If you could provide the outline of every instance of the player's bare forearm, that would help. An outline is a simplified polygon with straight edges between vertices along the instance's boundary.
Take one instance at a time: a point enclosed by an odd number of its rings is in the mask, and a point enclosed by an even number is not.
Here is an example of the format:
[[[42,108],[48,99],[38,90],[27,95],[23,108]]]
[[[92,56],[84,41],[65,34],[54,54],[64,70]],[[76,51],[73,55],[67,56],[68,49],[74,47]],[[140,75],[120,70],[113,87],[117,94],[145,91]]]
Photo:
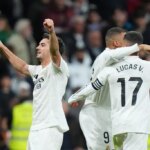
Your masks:
[[[43,23],[44,26],[48,31],[50,35],[49,40],[50,38],[50,52],[52,60],[59,68],[60,64],[61,56],[59,50],[59,46],[58,39],[55,32],[54,28],[54,24],[53,20],[49,19],[45,19]]]
[[[110,57],[118,60],[119,59],[123,58],[124,57],[132,54],[139,51],[139,46],[136,44],[134,44],[134,45],[126,47],[122,47],[118,48],[114,51],[114,50],[110,52],[112,53],[109,53]]]
[[[25,62],[14,54],[1,42],[0,43],[0,47],[1,51],[6,57],[14,68],[21,73],[25,75],[29,75],[29,73],[27,69],[27,65],[28,66],[26,62]]]
[[[140,44],[142,45],[139,45],[140,50],[149,51],[150,51],[150,45],[144,44]]]
[[[60,66],[61,54],[60,56],[59,47],[58,39],[55,33],[55,31],[53,31],[51,32],[50,43],[50,50],[51,56],[54,62],[57,66]]]

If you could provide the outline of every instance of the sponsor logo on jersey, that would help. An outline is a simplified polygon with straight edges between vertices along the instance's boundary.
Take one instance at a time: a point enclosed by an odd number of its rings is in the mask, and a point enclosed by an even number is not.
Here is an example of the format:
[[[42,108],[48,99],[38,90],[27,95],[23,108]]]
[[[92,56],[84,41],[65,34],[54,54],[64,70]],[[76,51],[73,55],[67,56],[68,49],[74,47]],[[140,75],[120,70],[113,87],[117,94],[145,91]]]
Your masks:
[[[45,78],[41,77],[35,81],[34,82],[34,89],[40,89],[41,87],[41,85],[44,81],[44,79]]]

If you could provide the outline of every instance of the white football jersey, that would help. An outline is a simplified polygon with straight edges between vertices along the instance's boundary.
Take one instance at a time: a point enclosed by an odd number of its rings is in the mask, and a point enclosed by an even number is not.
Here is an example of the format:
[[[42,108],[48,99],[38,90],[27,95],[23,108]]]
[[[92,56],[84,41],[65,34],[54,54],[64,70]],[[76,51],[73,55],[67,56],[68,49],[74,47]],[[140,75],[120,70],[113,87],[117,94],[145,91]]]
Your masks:
[[[69,99],[70,103],[77,100],[82,100],[91,94],[95,93],[96,92],[104,86],[107,81],[109,82],[109,86],[111,103],[111,108],[112,130],[112,134],[114,135],[128,132],[143,133],[149,134],[150,132],[150,92],[149,94],[150,86],[150,62],[142,60],[136,56],[128,56],[118,63],[110,67],[107,67],[102,70],[98,75],[96,80],[79,91],[71,96]]]
[[[100,149],[106,149],[106,146],[108,143],[111,148],[112,139],[111,136],[111,115],[110,101],[109,86],[107,82],[100,90],[93,94],[90,94],[86,99],[84,106],[81,110],[80,115],[80,125],[86,139],[87,144],[88,148],[92,147],[90,148],[96,149],[96,147]],[[92,74],[91,81],[95,80],[99,72],[105,67],[115,62],[117,62],[124,57],[124,56],[129,55],[139,50],[139,49],[136,43],[134,46],[128,47],[118,48],[113,50],[113,49],[106,48],[96,59],[92,67]],[[76,99],[76,94],[67,101],[71,102],[74,101],[79,100],[78,97]],[[93,124],[91,125],[90,126],[92,120]],[[86,125],[89,124],[88,126]],[[95,142],[92,141],[94,140]]]
[[[96,90],[98,89],[108,81],[110,90],[111,106],[112,129],[113,135],[129,132],[146,133],[150,133],[150,97],[149,93],[150,87],[150,62],[144,61],[139,58],[136,56],[129,56],[125,58],[124,59],[124,60],[116,64],[111,67],[106,67],[103,71],[99,73],[98,78],[92,85],[95,89]]]
[[[68,126],[66,121],[64,112],[62,106],[62,98],[65,92],[66,87],[69,75],[69,73],[67,65],[65,61],[61,58],[61,62],[60,67],[55,66],[52,61],[50,64],[43,68],[41,67],[43,66],[33,66],[29,65],[28,68],[34,83],[33,100],[33,119],[32,123],[31,130],[39,130],[45,128],[56,126],[62,131],[64,132],[68,130]]]
[[[115,63],[113,62],[117,62],[125,56],[129,55],[135,52],[139,51],[139,48],[137,44],[134,45],[129,47],[125,47],[117,48],[115,50],[107,48],[98,56],[94,62],[91,70],[92,74],[91,77],[91,81],[94,81],[96,78],[98,74],[104,67],[109,66],[109,65]],[[85,104],[87,104],[95,102],[97,103],[104,108],[104,107],[110,109],[110,102],[109,87],[107,82],[103,87],[102,89],[91,95],[86,99]]]

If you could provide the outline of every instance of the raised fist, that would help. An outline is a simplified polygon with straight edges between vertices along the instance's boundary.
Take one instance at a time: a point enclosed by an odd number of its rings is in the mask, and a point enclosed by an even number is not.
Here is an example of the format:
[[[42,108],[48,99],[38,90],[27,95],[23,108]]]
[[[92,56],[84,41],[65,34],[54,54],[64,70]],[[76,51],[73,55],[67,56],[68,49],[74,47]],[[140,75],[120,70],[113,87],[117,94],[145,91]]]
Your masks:
[[[49,32],[53,32],[54,30],[54,23],[52,19],[45,19],[43,23],[43,25],[48,31]]]

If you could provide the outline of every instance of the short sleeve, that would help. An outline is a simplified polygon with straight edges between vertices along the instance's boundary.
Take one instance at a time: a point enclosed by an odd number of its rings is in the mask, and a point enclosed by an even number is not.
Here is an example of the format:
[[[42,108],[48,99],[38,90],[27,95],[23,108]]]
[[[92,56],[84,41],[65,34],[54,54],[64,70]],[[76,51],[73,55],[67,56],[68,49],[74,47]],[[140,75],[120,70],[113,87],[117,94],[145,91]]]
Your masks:
[[[36,75],[36,66],[34,65],[28,65],[28,70],[31,76],[32,78],[35,73]]]
[[[59,68],[58,66],[55,66],[57,65],[52,62],[52,65],[55,71],[57,72],[61,72],[68,76],[69,78],[69,71],[67,63],[66,63],[62,57],[61,56],[61,60]]]

